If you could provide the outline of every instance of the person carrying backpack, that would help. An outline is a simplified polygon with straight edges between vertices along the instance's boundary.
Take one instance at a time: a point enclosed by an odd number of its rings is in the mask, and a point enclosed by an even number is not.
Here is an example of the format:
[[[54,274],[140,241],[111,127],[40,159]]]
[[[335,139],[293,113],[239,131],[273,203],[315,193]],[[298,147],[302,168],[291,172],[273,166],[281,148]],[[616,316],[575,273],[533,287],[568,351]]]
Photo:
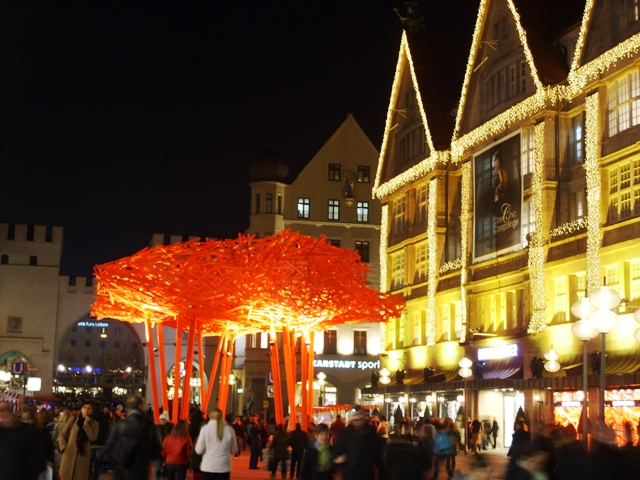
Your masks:
[[[127,415],[124,419],[116,423],[112,429],[105,450],[115,463],[114,480],[137,480],[149,478],[151,461],[161,457],[161,446],[153,423],[148,420],[146,413],[143,413],[144,401],[141,396],[132,396],[127,399],[126,404]]]
[[[439,472],[440,463],[446,462],[446,467],[448,474],[448,479],[453,478],[453,465],[452,467],[455,445],[454,436],[451,429],[452,419],[446,419],[444,428],[438,432],[434,444],[433,451],[435,459],[435,464],[433,468],[433,475],[432,480],[436,480]]]

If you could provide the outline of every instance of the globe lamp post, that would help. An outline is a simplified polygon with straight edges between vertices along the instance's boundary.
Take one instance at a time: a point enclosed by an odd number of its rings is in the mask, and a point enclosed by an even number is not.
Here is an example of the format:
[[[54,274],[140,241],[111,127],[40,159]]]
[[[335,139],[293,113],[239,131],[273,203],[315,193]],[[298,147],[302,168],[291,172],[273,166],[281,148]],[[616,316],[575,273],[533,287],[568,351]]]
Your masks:
[[[472,376],[473,372],[472,373],[471,367],[473,363],[469,358],[463,357],[459,362],[460,369],[458,373],[463,378],[464,382],[464,415],[463,424],[465,432],[465,454],[466,456],[468,451],[469,445],[469,440],[467,424],[468,412],[467,382],[467,379]]]

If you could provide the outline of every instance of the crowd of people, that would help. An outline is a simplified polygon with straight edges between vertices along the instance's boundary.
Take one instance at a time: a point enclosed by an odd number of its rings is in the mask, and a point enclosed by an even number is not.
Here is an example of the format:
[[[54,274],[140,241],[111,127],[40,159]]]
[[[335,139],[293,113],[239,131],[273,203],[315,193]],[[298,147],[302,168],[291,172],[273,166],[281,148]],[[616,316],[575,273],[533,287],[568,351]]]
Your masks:
[[[206,415],[196,406],[192,407],[188,420],[171,423],[169,413],[163,411],[156,426],[153,422],[153,416],[140,396],[132,396],[118,404],[105,405],[88,399],[47,410],[26,404],[16,415],[9,403],[0,403],[0,477],[4,480],[39,480],[43,478],[60,478],[64,480],[97,480],[104,467],[111,469],[115,480],[147,479],[153,474],[156,480],[185,480],[189,470],[194,480],[230,480],[233,461],[249,450],[249,469],[260,469],[259,462],[270,471],[272,480],[280,470],[281,479],[332,480],[337,473],[343,480],[408,480],[437,479],[442,469],[450,480],[456,473],[456,456],[466,448],[472,449],[475,455],[464,478],[478,480],[488,478],[488,470],[480,452],[496,445],[498,426],[496,419],[480,421],[477,416],[467,422],[469,446],[452,418],[420,418],[416,424],[410,417],[395,418],[392,425],[384,416],[372,415],[365,409],[355,407],[347,423],[339,414],[331,424],[316,423],[309,417],[306,432],[298,422],[293,429],[288,426],[295,419],[285,418],[285,423],[277,425],[273,417],[263,421],[258,414],[224,418],[221,410],[214,408]],[[574,427],[554,425],[538,428],[533,436],[525,419],[521,417],[515,421],[505,480],[562,480],[608,478],[629,478],[629,472],[640,472],[640,446],[633,446],[630,428],[627,445],[619,449],[610,439],[594,432],[590,451],[585,451]]]

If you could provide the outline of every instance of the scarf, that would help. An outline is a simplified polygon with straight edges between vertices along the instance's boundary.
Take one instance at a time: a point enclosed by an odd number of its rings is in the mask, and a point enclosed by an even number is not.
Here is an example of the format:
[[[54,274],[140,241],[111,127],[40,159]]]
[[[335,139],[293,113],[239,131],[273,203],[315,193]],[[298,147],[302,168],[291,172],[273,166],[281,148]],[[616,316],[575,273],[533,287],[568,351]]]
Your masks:
[[[324,472],[330,470],[332,466],[331,457],[330,442],[327,441],[326,443],[322,444],[316,441],[316,448],[318,452],[318,458],[317,467],[318,471]]]
[[[89,439],[88,436],[83,427],[85,422],[84,416],[80,415],[76,420],[76,424],[79,429],[77,434],[76,439],[77,452],[81,454],[86,453],[86,443]]]

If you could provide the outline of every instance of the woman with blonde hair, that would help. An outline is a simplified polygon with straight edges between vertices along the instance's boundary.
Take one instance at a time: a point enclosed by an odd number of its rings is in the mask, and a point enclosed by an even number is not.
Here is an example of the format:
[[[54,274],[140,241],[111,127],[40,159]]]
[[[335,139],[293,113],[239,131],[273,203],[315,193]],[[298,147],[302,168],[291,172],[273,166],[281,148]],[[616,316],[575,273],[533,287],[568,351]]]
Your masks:
[[[231,454],[235,454],[238,448],[234,429],[224,421],[222,410],[215,408],[210,411],[209,416],[210,420],[201,430],[195,448],[196,453],[203,456],[200,468],[203,474],[203,480],[227,480],[230,478],[231,466]]]
[[[192,442],[188,432],[186,420],[179,420],[169,435],[165,437],[163,445],[162,456],[165,460],[165,473],[167,480],[185,480],[192,447]]]
[[[90,461],[90,442],[97,440],[99,429],[99,423],[90,417],[93,412],[93,406],[87,403],[82,408],[80,413],[76,419],[70,419],[67,423],[59,438],[59,442],[60,448],[63,453],[59,473],[62,480],[85,480],[89,477]]]

